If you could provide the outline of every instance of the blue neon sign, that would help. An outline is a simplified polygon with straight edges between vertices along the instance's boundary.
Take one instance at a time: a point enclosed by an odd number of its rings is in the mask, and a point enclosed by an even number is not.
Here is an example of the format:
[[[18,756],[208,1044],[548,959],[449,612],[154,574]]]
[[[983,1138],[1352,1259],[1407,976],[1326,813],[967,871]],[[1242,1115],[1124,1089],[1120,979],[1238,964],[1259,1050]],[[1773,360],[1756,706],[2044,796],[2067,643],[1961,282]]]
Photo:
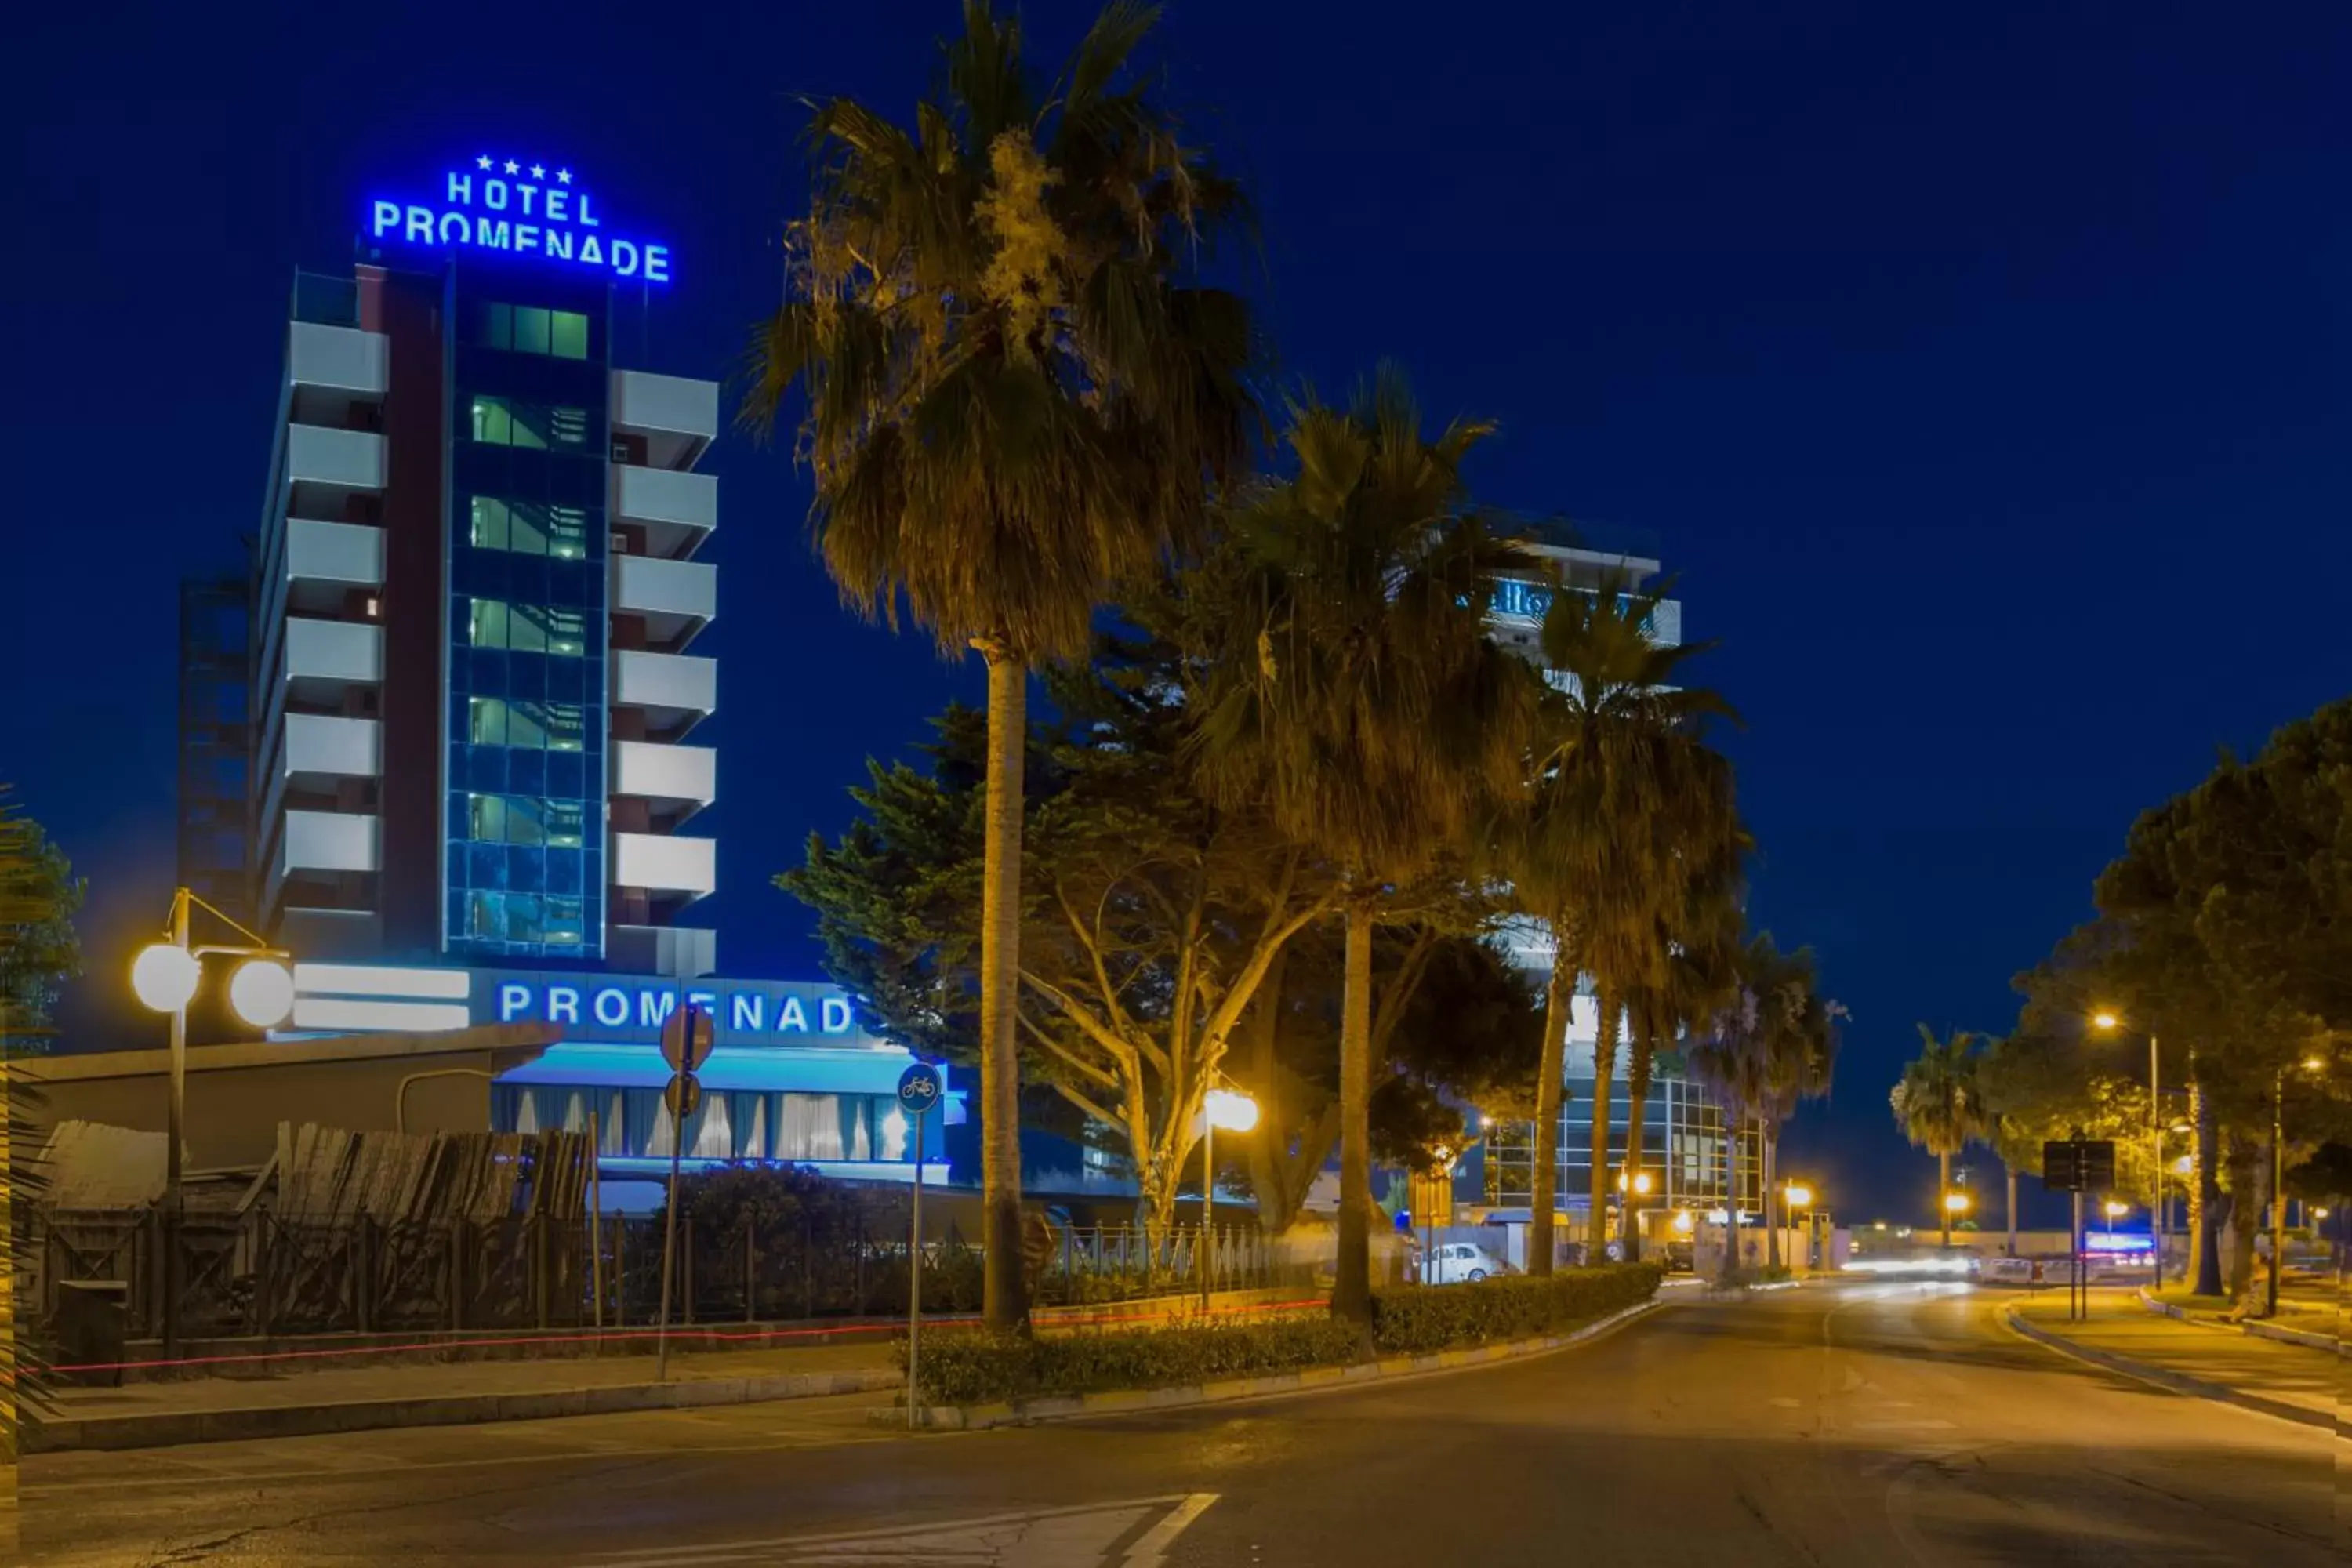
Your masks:
[[[1539,584],[1519,579],[1497,579],[1491,603],[1493,613],[1498,617],[1519,620],[1542,621],[1547,615],[1554,599],[1553,590]],[[1620,594],[1616,599],[1620,615],[1629,614],[1635,602],[1634,595]],[[1654,605],[1642,616],[1639,629],[1645,633],[1654,633]],[[1598,598],[1591,590],[1579,590],[1590,597]]]
[[[575,187],[573,171],[481,154],[468,167],[448,171],[439,201],[423,203],[376,197],[369,202],[368,237],[446,250],[471,248],[535,256],[611,274],[614,278],[667,283],[672,275],[670,247],[610,233],[590,192]]]
[[[678,984],[656,977],[494,970],[471,971],[471,1012],[475,1024],[546,1023],[562,1026],[568,1040],[629,1044],[653,1039],[681,1003]],[[833,985],[815,983],[706,980],[687,983],[683,998],[711,1015],[718,1046],[772,1045],[803,1039],[842,1045],[877,1045],[857,1025],[848,996]]]

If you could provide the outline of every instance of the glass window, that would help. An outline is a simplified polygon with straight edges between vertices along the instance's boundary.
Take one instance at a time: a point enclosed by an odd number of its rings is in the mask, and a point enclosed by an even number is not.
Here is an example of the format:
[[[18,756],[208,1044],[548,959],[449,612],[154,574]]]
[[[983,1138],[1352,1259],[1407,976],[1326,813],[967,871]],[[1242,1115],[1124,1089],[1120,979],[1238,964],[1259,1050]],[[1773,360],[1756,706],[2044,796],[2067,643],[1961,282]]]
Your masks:
[[[582,611],[526,605],[511,605],[497,600],[476,598],[470,600],[468,640],[476,647],[548,653],[563,657],[581,657],[584,651],[584,618]]]
[[[513,309],[510,305],[492,302],[482,308],[480,339],[488,346],[502,349],[512,347],[512,327]]]
[[[518,352],[545,354],[550,353],[550,311],[544,308],[518,305],[513,310],[513,348]]]
[[[570,560],[585,558],[589,513],[580,507],[549,503],[512,502],[492,497],[476,496],[470,499],[470,542],[475,547]]]
[[[557,310],[551,313],[551,351],[554,356],[578,360],[587,358],[588,319],[583,313]]]
[[[577,752],[582,751],[586,712],[581,704],[478,696],[469,698],[469,739],[474,744],[500,745],[525,749]]]
[[[583,905],[578,898],[482,890],[472,893],[468,900],[468,935],[487,941],[551,945],[580,945],[583,940]]]
[[[488,794],[473,794],[468,796],[468,837],[476,841],[577,849],[582,846],[585,807],[582,801]]]
[[[530,449],[579,451],[587,448],[589,423],[586,410],[572,406],[538,404],[499,396],[477,395],[470,399],[470,438],[478,443]]]

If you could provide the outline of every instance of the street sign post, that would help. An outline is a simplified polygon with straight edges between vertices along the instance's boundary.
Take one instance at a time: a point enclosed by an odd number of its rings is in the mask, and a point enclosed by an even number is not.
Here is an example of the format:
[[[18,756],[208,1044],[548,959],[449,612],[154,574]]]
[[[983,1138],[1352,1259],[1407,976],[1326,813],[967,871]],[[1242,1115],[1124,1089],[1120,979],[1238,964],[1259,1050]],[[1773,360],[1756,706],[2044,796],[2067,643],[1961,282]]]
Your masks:
[[[2071,1139],[2044,1142],[2042,1178],[2045,1189],[2072,1194],[2069,1271],[2069,1321],[2087,1319],[2087,1268],[2084,1259],[2083,1196],[2085,1192],[2112,1190],[2116,1180],[2115,1146],[2112,1140],[2085,1140],[2078,1134]]]
[[[683,1150],[688,1120],[699,1107],[701,1090],[693,1072],[705,1062],[712,1047],[713,1025],[709,1012],[681,996],[680,1005],[663,1025],[661,1053],[675,1071],[663,1098],[671,1121],[673,1148],[664,1241],[656,1352],[656,1383],[667,1382],[667,1354],[676,1247],[677,1198]]]
[[[914,1177],[909,1252],[910,1304],[907,1394],[909,1428],[919,1425],[919,1342],[921,1241],[921,1207],[924,1151],[923,1131],[925,1115],[938,1104],[944,1089],[938,1068],[919,1062],[909,1065],[902,1073],[897,1087],[897,1099],[901,1110],[911,1115],[913,1125]]]

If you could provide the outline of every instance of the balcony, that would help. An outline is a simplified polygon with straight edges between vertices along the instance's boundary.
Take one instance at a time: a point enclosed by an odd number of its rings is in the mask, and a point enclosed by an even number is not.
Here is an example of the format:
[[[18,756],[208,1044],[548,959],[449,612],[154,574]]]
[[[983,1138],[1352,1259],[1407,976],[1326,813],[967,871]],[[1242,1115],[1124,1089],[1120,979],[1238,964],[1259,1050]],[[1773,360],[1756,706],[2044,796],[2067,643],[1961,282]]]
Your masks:
[[[289,611],[333,616],[343,613],[352,592],[380,589],[383,580],[383,531],[373,526],[298,519],[288,519],[285,547]]]
[[[613,742],[613,792],[657,803],[701,807],[716,798],[716,752],[712,748],[623,741]]]
[[[286,814],[277,875],[285,877],[305,872],[371,872],[379,869],[378,819],[376,816],[290,809]]]
[[[633,523],[646,530],[648,553],[667,558],[681,558],[692,554],[717,522],[717,482],[714,476],[617,463],[614,468],[612,519],[617,523]]]
[[[615,924],[607,929],[605,955],[608,964],[617,972],[640,974],[675,975],[690,979],[716,973],[715,931],[697,928]]]
[[[285,679],[289,699],[306,705],[337,705],[350,684],[380,684],[383,678],[383,635],[381,626],[371,623],[331,621],[291,616],[286,622]]]
[[[646,465],[658,469],[688,470],[718,434],[719,404],[718,384],[620,369],[611,374],[611,422],[616,432],[640,437],[646,442]]]
[[[715,839],[622,832],[614,832],[613,837],[613,882],[618,888],[645,890],[662,907],[674,907],[716,891]]]
[[[614,613],[643,617],[647,645],[661,651],[680,652],[716,615],[716,567],[707,563],[622,554],[612,557],[612,608]]]
[[[289,328],[287,374],[299,400],[309,391],[340,395],[342,401],[379,399],[386,393],[388,383],[388,340],[383,334],[363,331],[349,327],[295,321]]]
[[[648,736],[667,742],[680,739],[695,723],[716,710],[716,660],[687,655],[621,650],[611,655],[611,686],[613,704],[643,710]]]
[[[331,787],[334,779],[349,777],[379,777],[382,770],[381,727],[375,720],[297,713],[286,716],[283,772],[288,779],[314,786]]]
[[[328,516],[342,512],[348,499],[356,494],[380,494],[385,484],[385,445],[382,436],[370,431],[295,423],[288,426],[285,471],[292,491],[289,511]]]

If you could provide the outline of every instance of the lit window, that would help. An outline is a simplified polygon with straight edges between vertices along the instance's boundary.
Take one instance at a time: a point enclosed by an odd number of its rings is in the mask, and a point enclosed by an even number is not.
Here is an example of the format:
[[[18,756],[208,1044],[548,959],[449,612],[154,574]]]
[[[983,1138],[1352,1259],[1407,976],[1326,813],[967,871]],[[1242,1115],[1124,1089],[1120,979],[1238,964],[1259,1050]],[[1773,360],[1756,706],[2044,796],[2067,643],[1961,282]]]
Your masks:
[[[588,319],[583,313],[557,310],[551,314],[551,351],[554,356],[580,360],[587,358]]]
[[[509,605],[502,601],[477,598],[469,600],[468,640],[473,647],[551,654],[563,657],[582,657],[585,651],[585,621],[582,611],[528,605]]]

